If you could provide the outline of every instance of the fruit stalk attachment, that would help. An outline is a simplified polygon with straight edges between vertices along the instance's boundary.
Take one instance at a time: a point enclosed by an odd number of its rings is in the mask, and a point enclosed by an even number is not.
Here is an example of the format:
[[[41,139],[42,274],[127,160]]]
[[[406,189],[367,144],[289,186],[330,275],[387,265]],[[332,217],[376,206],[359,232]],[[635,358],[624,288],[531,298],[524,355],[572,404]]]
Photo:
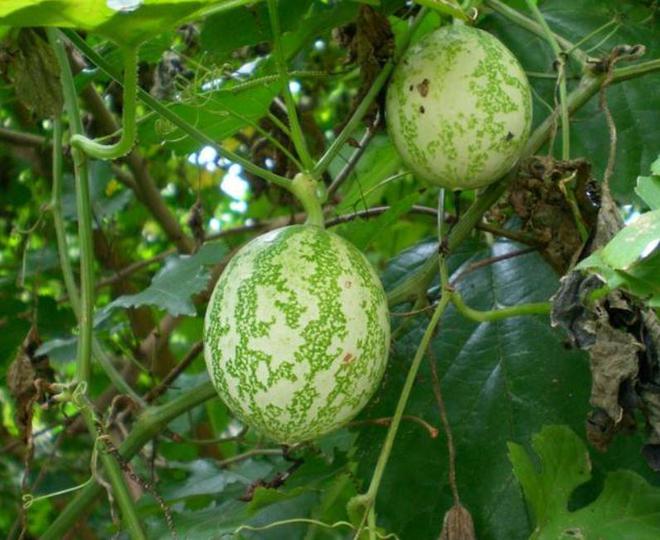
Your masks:
[[[290,189],[291,193],[300,201],[307,214],[306,224],[313,225],[324,228],[324,218],[321,203],[325,195],[323,186],[309,175],[304,173],[298,173],[294,178],[291,184]]]

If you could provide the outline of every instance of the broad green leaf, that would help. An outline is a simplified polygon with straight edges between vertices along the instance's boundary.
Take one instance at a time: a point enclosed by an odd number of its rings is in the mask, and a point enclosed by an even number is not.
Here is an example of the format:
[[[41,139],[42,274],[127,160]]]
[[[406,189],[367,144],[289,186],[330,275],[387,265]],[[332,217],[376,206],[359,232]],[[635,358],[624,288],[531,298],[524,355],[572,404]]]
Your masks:
[[[150,37],[174,26],[184,18],[191,15],[216,0],[4,0],[0,5],[0,25],[23,27],[71,27],[95,32],[103,35],[122,45],[136,45]]]
[[[641,259],[649,256],[660,244],[660,210],[655,210],[641,215],[634,221],[625,227],[602,249],[601,256],[604,262],[614,269],[627,270]]]
[[[225,470],[217,468],[210,460],[198,459],[190,462],[168,462],[168,469],[185,473],[187,477],[183,480],[180,476],[174,478],[162,486],[161,494],[169,503],[201,495],[213,495],[217,496],[231,488],[231,497],[240,496],[250,484],[262,476],[269,474],[273,467],[265,462],[244,462],[239,465],[236,470]]]
[[[235,81],[229,81],[218,74],[216,78],[211,77],[199,88],[192,82],[181,103],[172,104],[171,109],[182,118],[202,131],[214,140],[222,140],[229,137],[245,126],[253,125],[266,114],[272,100],[278,93],[281,87],[279,80],[270,77],[261,82],[244,87]],[[182,131],[153,114],[139,125],[139,139],[141,143],[152,144],[167,143],[170,148],[182,153],[191,152],[199,149],[199,143],[184,136]],[[257,79],[262,75],[272,75],[270,69],[266,66],[257,70]]]
[[[658,156],[658,158],[652,163],[650,168],[653,175],[660,175],[660,156]]]
[[[124,188],[115,181],[111,186],[114,176],[109,162],[90,160],[90,198],[95,219],[93,225],[95,229],[103,219],[113,216],[127,206],[134,197],[133,191]],[[63,178],[62,201],[62,213],[64,218],[77,221],[77,212],[74,177],[67,173]]]
[[[633,222],[621,230],[608,244],[579,263],[575,268],[595,272],[607,283],[610,288],[622,288],[646,301],[651,307],[657,307],[660,303],[660,210],[655,210],[641,215]]]
[[[401,160],[389,137],[385,135],[378,135],[373,139],[357,164],[351,175],[347,180],[348,188],[336,211],[340,213],[367,208],[379,200],[386,186],[385,181],[399,171],[401,164]],[[354,150],[350,145],[346,145],[333,162],[330,168],[331,175],[336,176],[349,159]]]
[[[212,51],[221,59],[227,57],[233,51],[241,47],[272,41],[272,37],[267,2],[262,2],[251,5],[244,5],[209,16],[206,20],[200,36],[203,46]],[[282,32],[296,30],[313,0],[280,0],[277,4],[280,17],[280,24]]]
[[[587,360],[582,353],[565,349],[562,336],[552,329],[546,317],[517,317],[494,323],[476,323],[466,320],[451,307],[443,318],[432,344],[432,355],[442,379],[442,389],[457,452],[457,480],[462,501],[474,517],[477,537],[481,539],[525,540],[532,530],[521,494],[508,464],[506,442],[511,440],[522,443],[547,423],[566,423],[581,431],[588,408],[590,377]],[[437,539],[442,526],[442,517],[453,503],[448,483],[446,440],[442,433],[434,440],[417,424],[404,420],[397,435],[377,499],[378,524],[404,538]],[[457,285],[469,305],[476,309],[490,309],[522,303],[547,300],[556,290],[557,278],[538,254],[528,254],[495,263],[465,275]],[[376,398],[363,414],[364,418],[388,417],[393,414],[405,376],[429,317],[426,313],[411,317],[393,316],[393,334],[398,336],[392,348],[388,370]],[[420,417],[441,429],[437,405],[432,392],[429,364],[425,360],[416,381],[405,414]],[[383,427],[362,427],[357,442],[359,464],[358,473],[364,490],[370,478],[385,435]],[[462,252],[449,259],[452,278],[456,277],[473,262],[519,249],[509,242],[497,242],[491,248],[466,242]],[[597,470],[612,463],[642,471],[648,469],[639,455],[639,438],[616,440],[608,455],[597,456]],[[398,256],[383,276],[387,290],[395,285],[413,268],[424,261],[437,247],[432,243],[425,243]]]
[[[582,440],[567,426],[545,426],[540,432],[532,437],[532,446],[540,462],[537,466],[523,446],[515,443],[509,443],[509,455],[515,475],[521,485],[535,522],[535,527],[530,539],[537,540],[550,540],[576,538],[608,540],[652,540],[660,537],[660,489],[651,486],[642,477],[631,471],[624,470],[608,473],[604,487],[598,498],[589,505],[574,511],[568,511],[570,496],[576,488],[590,479],[591,465],[588,453]]]
[[[336,480],[347,475],[347,463],[344,457],[337,459],[330,463],[315,457],[313,453],[306,453],[303,465],[288,478],[283,486],[277,489],[260,487],[255,488],[251,502],[242,502],[236,499],[245,491],[246,486],[236,483],[229,486],[224,485],[209,508],[203,510],[182,512],[175,515],[178,531],[184,538],[204,540],[210,538],[228,538],[243,526],[236,538],[275,540],[302,540],[308,532],[309,527],[307,523],[270,526],[278,521],[299,518],[307,518],[317,515],[317,509],[323,509],[323,495],[330,489],[335,490],[336,496],[341,498],[343,491],[336,486]],[[274,471],[264,468],[264,464],[251,460],[245,464],[241,464],[228,476],[244,476],[254,481],[272,479]],[[159,523],[154,522],[153,538],[166,536],[161,519]],[[200,474],[199,479],[208,488],[215,484],[220,485],[222,480],[204,479]],[[291,465],[278,461],[280,470],[286,470]],[[186,490],[198,491],[188,480]],[[240,487],[240,493],[229,491],[234,487]],[[251,527],[262,529],[251,531]],[[209,477],[214,474],[209,470]]]
[[[183,255],[176,256],[167,260],[164,267],[155,275],[149,287],[137,294],[120,296],[104,308],[100,313],[106,313],[111,310],[121,307],[126,308],[150,305],[163,309],[174,316],[183,315],[196,315],[196,309],[192,302],[192,296],[200,292],[207,286],[210,275],[206,267],[218,263],[226,253],[226,248],[223,243],[207,243],[195,254],[191,256]]]
[[[655,210],[660,209],[660,176],[652,175],[654,176],[639,176],[637,179],[637,185],[635,189],[636,194],[647,204],[650,209]]]

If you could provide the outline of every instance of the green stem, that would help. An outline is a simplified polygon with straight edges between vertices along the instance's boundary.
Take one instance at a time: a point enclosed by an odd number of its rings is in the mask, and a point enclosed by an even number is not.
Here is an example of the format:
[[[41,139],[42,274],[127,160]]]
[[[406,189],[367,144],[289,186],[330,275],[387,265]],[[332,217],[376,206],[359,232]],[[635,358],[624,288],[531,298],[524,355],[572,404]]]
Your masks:
[[[549,315],[551,308],[551,302],[529,303],[494,310],[482,311],[471,308],[465,304],[461,295],[457,292],[453,292],[451,299],[458,312],[467,318],[477,322],[493,322],[512,317],[531,315]]]
[[[319,195],[320,184],[309,175],[305,173],[298,173],[294,178],[291,185],[291,192],[296,196],[303,206],[307,214],[306,224],[313,225],[323,228],[325,227],[323,212]]]
[[[75,146],[72,150],[76,191],[76,201],[79,229],[81,287],[78,350],[76,373],[77,382],[89,384],[91,373],[91,352],[93,321],[94,287],[92,237],[92,219],[89,192],[89,179],[86,156]],[[131,538],[142,539],[146,538],[135,510],[133,500],[129,492],[118,464],[110,454],[102,452],[101,457],[105,472],[112,487],[114,497],[118,504],[127,530]],[[65,105],[69,119],[70,130],[73,134],[82,133],[82,124],[77,103],[77,96],[73,77],[64,46],[55,29],[47,28],[47,34],[59,64]],[[82,409],[84,419],[91,436],[96,437],[94,420],[90,410]]]
[[[357,503],[364,507],[364,512],[370,512],[375,500],[393,445],[396,435],[420,366],[439,322],[444,312],[451,301],[452,294],[449,288],[444,285],[442,295],[420,342],[409,370],[395,411],[376,465],[367,493],[356,498]],[[444,274],[447,270],[443,259],[440,263]]]
[[[115,144],[107,145],[98,142],[78,133],[71,136],[71,144],[80,149],[91,157],[104,160],[109,160],[119,158],[129,153],[135,143],[136,135],[136,107],[138,82],[137,78],[138,74],[137,64],[138,56],[136,47],[125,47],[122,49],[124,60],[123,101],[122,123],[123,127],[120,139]]]
[[[555,35],[549,27],[537,5],[535,0],[526,0],[527,5],[540,26],[546,39],[553,51],[557,62],[558,78],[560,101],[560,107],[562,134],[562,159],[566,160],[570,159],[570,133],[569,114],[567,102],[567,86],[565,72],[565,54],[562,50]],[[577,47],[571,46],[572,49]]]
[[[630,66],[618,68],[615,69],[612,79],[612,83],[616,82],[620,82],[638,77],[656,71],[660,71],[660,58],[638,63]]]
[[[316,164],[312,172],[313,178],[319,178],[327,169],[332,161],[341,150],[360,123],[365,115],[369,110],[373,101],[380,92],[385,83],[388,79],[398,59],[404,53],[408,46],[413,33],[423,19],[427,12],[426,8],[422,8],[417,15],[415,19],[401,39],[401,47],[395,58],[390,60],[385,64],[351,117],[340,133]]]
[[[211,382],[207,381],[177,397],[162,406],[148,408],[139,416],[130,433],[118,449],[127,462],[140,450],[142,446],[162,432],[172,420],[217,395]],[[40,540],[59,540],[66,534],[87,508],[102,491],[101,485],[93,483],[80,490],[76,496],[57,516],[42,536]]]
[[[566,54],[569,55],[576,49],[580,47],[584,44],[588,42],[591,38],[613,25],[617,24],[616,18],[611,20],[597,28],[582,38],[570,48],[566,50]]]
[[[220,155],[231,161],[240,165],[247,171],[269,182],[289,190],[291,180],[256,165],[249,160],[219,145],[211,138],[182,118],[139,87],[137,91],[139,99],[159,115],[176,126],[193,139],[204,145],[213,148]],[[91,47],[75,31],[68,29],[61,29],[62,33],[94,64],[108,76],[119,82],[120,77],[111,65]]]
[[[87,159],[78,147],[73,147],[72,151],[78,221],[78,231],[80,255],[80,275],[81,282],[80,301],[72,301],[78,303],[79,319],[79,333],[76,377],[79,382],[89,382],[91,374],[91,348],[93,321],[94,289],[92,225],[92,215],[90,199],[89,177]],[[54,31],[48,31],[49,36],[59,63],[63,89],[65,105],[69,120],[70,132],[74,136],[83,132],[82,123],[77,103],[77,97],[74,80],[62,42]]]
[[[79,323],[81,314],[78,289],[76,284],[72,267],[68,255],[68,249],[65,230],[65,225],[62,213],[61,193],[62,189],[62,136],[63,132],[61,119],[55,118],[53,122],[53,128],[52,179],[53,179],[51,204],[50,206],[55,230],[60,265],[67,294],[74,314]],[[138,403],[143,404],[143,400],[132,389],[116,369],[98,341],[93,336],[92,347],[93,354],[115,387],[121,392],[130,396]]]
[[[268,0],[268,7],[274,43],[274,55],[282,87],[282,91],[287,109],[287,113],[291,130],[291,138],[293,143],[306,171],[310,171],[313,167],[313,161],[309,152],[302,129],[299,122],[296,105],[289,86],[289,77],[281,37],[281,28],[277,6],[277,0]]]

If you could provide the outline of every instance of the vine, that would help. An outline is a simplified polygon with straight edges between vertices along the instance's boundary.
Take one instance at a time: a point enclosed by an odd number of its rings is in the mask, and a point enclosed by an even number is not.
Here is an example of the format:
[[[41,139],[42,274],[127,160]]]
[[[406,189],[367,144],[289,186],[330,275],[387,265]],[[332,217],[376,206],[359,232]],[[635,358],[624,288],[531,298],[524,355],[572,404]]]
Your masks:
[[[137,79],[138,73],[138,49],[134,47],[122,47],[124,62],[123,97],[122,105],[123,109],[122,116],[123,120],[120,140],[113,144],[106,145],[90,139],[79,133],[72,134],[71,144],[91,157],[104,160],[112,160],[123,156],[130,152],[135,143],[136,135],[136,101],[138,83]]]
[[[75,148],[73,152],[74,166],[74,175],[76,183],[76,200],[79,227],[78,234],[80,244],[81,258],[80,266],[81,284],[78,355],[76,367],[76,377],[78,382],[83,384],[83,393],[91,376],[91,361],[93,322],[94,288],[92,238],[92,225],[87,162],[81,151]],[[146,538],[134,507],[132,499],[116,462],[111,456],[102,453],[101,458],[131,538],[140,539]],[[74,135],[82,132],[82,124],[77,104],[74,81],[62,41],[56,30],[48,28],[47,34],[60,68],[65,105],[69,118],[70,130]],[[84,407],[83,417],[90,433],[93,437],[95,432],[93,414]]]

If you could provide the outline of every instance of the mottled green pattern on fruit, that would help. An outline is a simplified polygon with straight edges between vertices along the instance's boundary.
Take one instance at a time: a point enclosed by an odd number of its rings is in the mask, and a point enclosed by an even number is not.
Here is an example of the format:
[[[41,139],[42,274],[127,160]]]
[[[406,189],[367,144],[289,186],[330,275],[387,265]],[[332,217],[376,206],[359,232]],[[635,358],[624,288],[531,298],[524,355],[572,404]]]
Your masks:
[[[385,367],[389,341],[389,327],[386,298],[380,281],[364,256],[354,246],[337,236],[314,226],[291,226],[267,234],[249,243],[233,258],[218,282],[208,306],[205,322],[205,356],[210,375],[220,395],[233,412],[247,423],[276,441],[290,443],[314,438],[341,425],[357,414],[375,391]]]
[[[408,51],[396,69],[387,96],[388,125],[391,136],[405,163],[420,177],[432,183],[455,189],[480,187],[497,179],[513,166],[527,140],[531,126],[531,92],[524,72],[513,55],[493,36],[480,30],[464,26],[446,26],[427,36]]]

